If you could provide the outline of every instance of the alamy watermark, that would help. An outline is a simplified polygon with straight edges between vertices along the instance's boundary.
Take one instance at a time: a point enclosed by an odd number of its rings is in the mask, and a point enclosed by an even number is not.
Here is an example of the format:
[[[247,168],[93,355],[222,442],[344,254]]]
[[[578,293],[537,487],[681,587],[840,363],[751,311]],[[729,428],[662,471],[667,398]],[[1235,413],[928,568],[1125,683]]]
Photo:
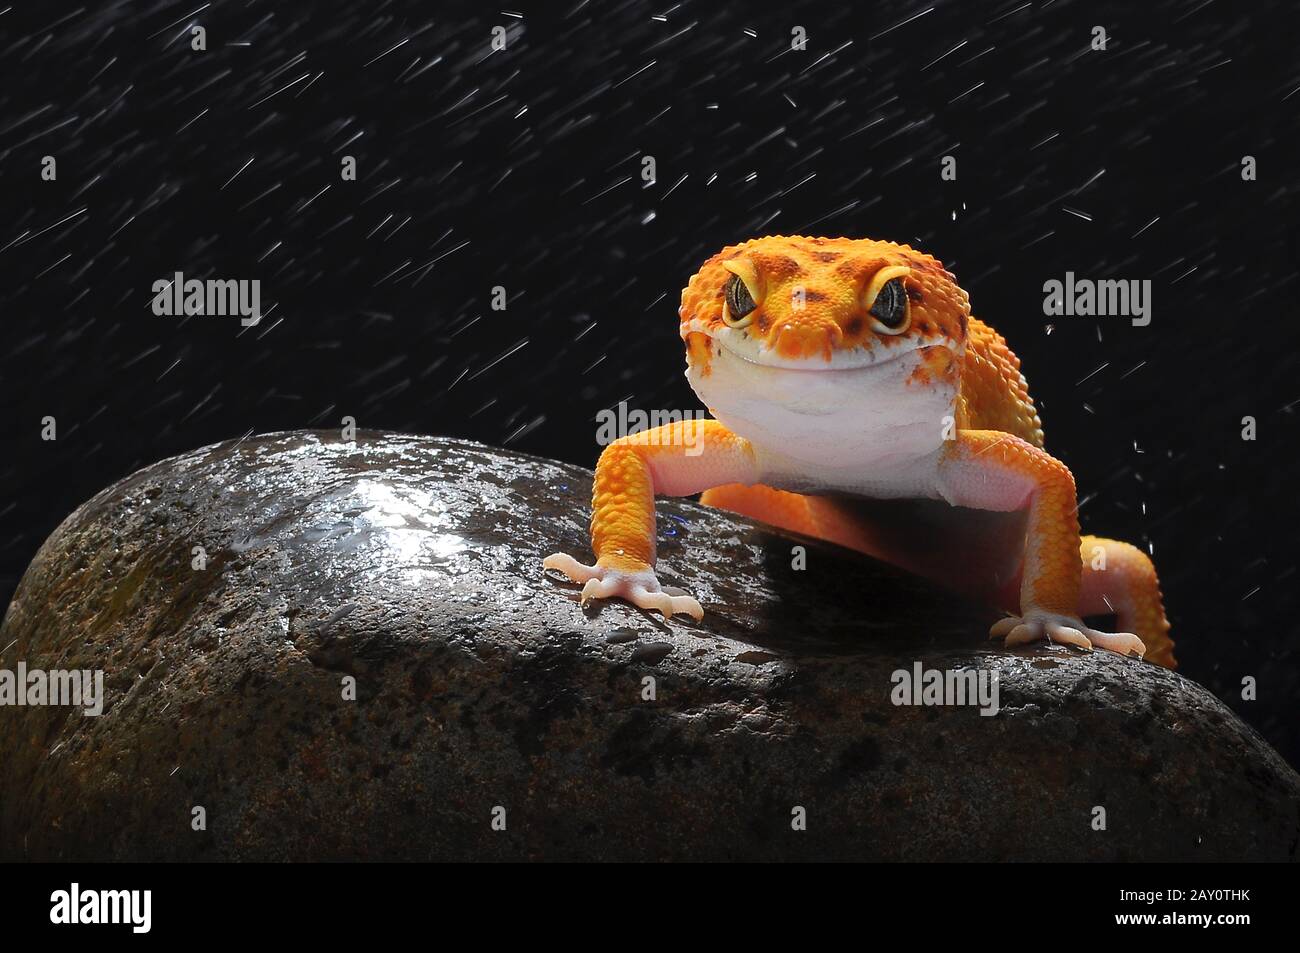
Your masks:
[[[28,669],[25,662],[19,661],[15,670],[0,669],[0,706],[58,706],[81,707],[85,716],[97,717],[102,714],[104,698],[103,670],[58,670]]]
[[[896,706],[979,706],[981,716],[994,716],[1000,711],[999,696],[999,672],[980,669],[941,670],[924,668],[918,660],[911,670],[899,669],[892,672],[891,681],[894,685],[890,701]]]
[[[1043,284],[1044,299],[1043,308],[1045,315],[1054,317],[1067,316],[1131,316],[1133,326],[1147,326],[1151,321],[1152,283],[1149,279],[1141,280],[1109,279],[1099,280],[1076,278],[1074,272],[1066,272],[1064,281],[1051,278]]]
[[[261,321],[260,294],[260,280],[212,279],[205,280],[193,279],[186,280],[181,272],[176,272],[171,280],[158,278],[152,285],[154,296],[152,303],[153,314],[160,316],[200,315],[218,316],[241,315],[241,325],[248,327],[257,325]]]
[[[148,933],[151,928],[151,890],[100,890],[82,889],[79,883],[72,882],[69,890],[56,890],[51,893],[50,923],[57,925],[101,924],[128,924],[135,934]]]
[[[606,446],[622,438],[640,434],[646,435],[638,443],[654,446],[684,446],[687,457],[703,454],[705,429],[703,425],[708,418],[704,410],[653,410],[648,412],[637,408],[629,409],[626,401],[620,401],[616,409],[604,408],[596,414],[597,429],[596,440],[599,445]]]

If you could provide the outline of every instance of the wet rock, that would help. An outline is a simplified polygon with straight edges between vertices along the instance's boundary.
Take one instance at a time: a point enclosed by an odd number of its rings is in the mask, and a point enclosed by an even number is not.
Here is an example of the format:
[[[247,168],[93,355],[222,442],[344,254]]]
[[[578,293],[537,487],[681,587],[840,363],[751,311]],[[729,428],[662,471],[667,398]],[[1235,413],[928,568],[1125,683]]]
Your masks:
[[[7,859],[954,859],[1293,860],[1300,835],[1300,779],[1258,736],[1195,682],[1141,661],[1046,646],[1010,652],[983,639],[989,615],[890,568],[809,541],[807,570],[791,569],[792,540],[686,501],[660,503],[662,577],[702,598],[706,620],[668,623],[618,603],[583,612],[574,586],[542,574],[539,558],[558,549],[586,557],[590,472],[460,441],[371,433],[348,445],[327,434],[293,432],[226,443],[160,462],[105,490],[72,514],[44,545],[23,579],[0,633],[0,668],[102,669],[107,693],[100,718],[62,707],[0,707],[0,857]],[[894,672],[927,669],[997,673],[1000,711],[988,717],[972,706],[894,706]]]

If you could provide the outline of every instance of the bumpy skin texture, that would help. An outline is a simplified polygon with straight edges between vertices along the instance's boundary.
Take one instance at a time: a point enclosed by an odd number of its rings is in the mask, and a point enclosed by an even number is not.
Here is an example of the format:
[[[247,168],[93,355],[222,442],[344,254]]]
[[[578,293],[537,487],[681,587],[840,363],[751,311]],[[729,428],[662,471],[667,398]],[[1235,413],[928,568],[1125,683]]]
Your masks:
[[[712,486],[753,479],[753,459],[749,444],[715,421],[688,421],[619,438],[601,454],[593,487],[592,547],[597,557],[595,565],[585,565],[562,553],[545,558],[543,567],[564,572],[571,580],[583,583],[582,602],[619,595],[643,608],[661,610],[667,617],[679,611],[701,619],[704,611],[693,597],[663,590],[653,572],[655,557],[654,494],[688,495]]]
[[[1044,450],[1043,429],[1017,358],[1000,334],[970,314],[968,296],[937,260],[908,246],[867,240],[773,236],[725,248],[706,262],[683,290],[680,318],[690,381],[717,420],[668,426],[617,440],[600,455],[593,494],[593,566],[556,553],[543,563],[584,584],[582,600],[618,596],[644,608],[702,616],[700,604],[687,595],[663,590],[654,574],[654,496],[703,493],[702,501],[867,552],[1012,612],[990,631],[1013,644],[1039,639],[1137,654],[1171,667],[1175,664],[1155,570],[1144,553],[1128,544],[1080,535],[1074,479],[1068,468]],[[1113,614],[1128,632],[1107,633],[1086,626],[1082,615]]]
[[[1044,447],[1042,425],[1020,368],[1020,362],[999,333],[973,317],[968,323],[967,347],[961,373],[961,385],[957,408],[957,423],[960,429],[977,429],[1002,431],[1019,437],[1035,447]]]
[[[1146,659],[1170,668],[1177,667],[1157,575],[1150,558],[1138,548],[1128,543],[1088,535],[1081,538],[1083,573],[1080,600],[1080,615],[1117,615],[1120,625],[1139,635],[1147,646]]]
[[[846,239],[796,238],[765,238],[726,248],[706,262],[684,288],[680,312],[683,329],[715,334],[725,326],[722,311],[724,286],[735,268],[752,273],[763,303],[750,327],[749,336],[760,339],[781,357],[795,361],[827,356],[830,352],[859,349],[883,353],[903,349],[917,337],[960,338],[966,334],[968,303],[966,294],[937,260],[906,245]],[[883,336],[872,330],[870,318],[857,300],[867,277],[885,267],[904,265],[912,270],[907,288],[912,325],[907,335]],[[803,297],[777,291],[802,287]]]

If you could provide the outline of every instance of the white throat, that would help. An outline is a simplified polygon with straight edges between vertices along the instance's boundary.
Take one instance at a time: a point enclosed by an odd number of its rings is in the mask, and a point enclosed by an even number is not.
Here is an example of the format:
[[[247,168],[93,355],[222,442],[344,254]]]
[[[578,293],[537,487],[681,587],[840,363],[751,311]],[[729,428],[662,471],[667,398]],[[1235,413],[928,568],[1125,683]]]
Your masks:
[[[757,364],[741,358],[724,346],[712,358],[707,376],[696,366],[688,366],[687,377],[693,389],[717,419],[753,445],[765,478],[785,488],[855,492],[867,486],[887,494],[897,474],[911,474],[918,460],[936,453],[952,429],[957,386],[914,373],[924,358],[917,349],[869,366],[846,369],[795,370]],[[911,495],[911,487],[899,489],[902,495]]]

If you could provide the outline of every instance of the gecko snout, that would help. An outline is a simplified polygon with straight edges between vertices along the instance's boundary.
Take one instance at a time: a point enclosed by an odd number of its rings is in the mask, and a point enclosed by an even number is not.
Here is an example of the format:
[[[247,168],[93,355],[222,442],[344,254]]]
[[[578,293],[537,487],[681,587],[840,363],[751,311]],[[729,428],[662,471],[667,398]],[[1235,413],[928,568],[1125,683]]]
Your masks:
[[[775,327],[769,339],[769,345],[780,357],[796,359],[818,356],[822,356],[829,360],[832,353],[843,341],[843,332],[835,322],[830,320],[804,321],[785,321]]]

